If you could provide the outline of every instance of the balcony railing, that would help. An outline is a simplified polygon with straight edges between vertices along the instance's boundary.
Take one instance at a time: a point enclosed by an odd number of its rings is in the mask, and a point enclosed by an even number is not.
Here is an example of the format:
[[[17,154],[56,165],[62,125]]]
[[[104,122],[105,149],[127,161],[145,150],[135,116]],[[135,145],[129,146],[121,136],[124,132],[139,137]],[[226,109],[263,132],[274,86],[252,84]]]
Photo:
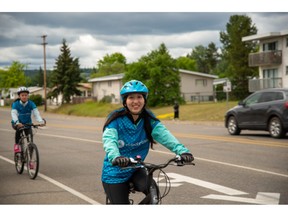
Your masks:
[[[250,67],[259,66],[278,65],[282,63],[282,50],[275,50],[271,51],[267,51],[258,53],[253,53],[249,54],[249,65]]]
[[[249,80],[249,92],[253,92],[264,89],[271,88],[281,88],[283,87],[282,82],[282,78],[269,78],[267,79],[253,79]]]

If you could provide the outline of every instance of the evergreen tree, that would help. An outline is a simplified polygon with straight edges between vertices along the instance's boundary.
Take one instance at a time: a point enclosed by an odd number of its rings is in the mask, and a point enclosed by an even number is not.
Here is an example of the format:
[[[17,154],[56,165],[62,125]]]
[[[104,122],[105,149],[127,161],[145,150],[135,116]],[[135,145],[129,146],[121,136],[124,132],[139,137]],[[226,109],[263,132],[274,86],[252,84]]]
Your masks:
[[[174,104],[175,100],[182,102],[183,100],[180,95],[180,77],[179,72],[177,69],[176,62],[170,55],[164,43],[162,43],[157,50],[154,50],[146,55],[140,58],[138,62],[133,63],[129,65],[124,77],[124,82],[128,81],[132,79],[136,79],[142,81],[148,87],[149,91],[149,96],[148,105],[151,106],[166,105],[170,105]]]
[[[40,66],[39,70],[35,70],[34,72],[35,74],[32,78],[31,76],[31,80],[30,85],[32,86],[36,86],[43,87],[44,85],[44,72],[42,68]]]
[[[195,47],[194,48],[191,53],[192,54],[188,54],[187,57],[193,59],[196,63],[196,69],[198,72],[205,73],[209,73],[209,69],[206,60],[206,47],[202,46],[204,45],[200,45]]]
[[[220,40],[223,44],[223,48],[222,52],[223,54],[223,58],[227,61],[228,65],[225,72],[226,76],[231,80],[232,86],[232,96],[234,96],[234,99],[242,99],[248,95],[249,95],[248,86],[248,79],[258,74],[256,67],[255,69],[248,66],[248,59],[249,53],[256,51],[256,44],[251,42],[247,43],[242,42],[242,37],[257,34],[257,29],[255,25],[252,25],[252,21],[250,17],[243,15],[235,15],[230,17],[229,22],[226,26],[226,32],[220,32]]]
[[[202,45],[197,46],[192,50],[191,54],[188,54],[187,57],[194,60],[196,63],[196,71],[204,73],[213,74],[219,60],[220,54],[219,56],[218,50],[215,44],[216,43],[210,42],[212,43],[208,44],[208,47],[206,47]]]
[[[78,83],[81,81],[81,75],[80,77],[81,72],[78,58],[75,58],[71,57],[71,54],[70,49],[66,43],[66,39],[63,39],[63,41],[61,49],[60,48],[61,53],[56,60],[56,62],[53,70],[51,76],[51,83],[54,89],[53,88],[52,94],[49,95],[56,98],[59,94],[63,94],[62,103],[67,102],[68,104],[71,100],[72,95],[80,95],[81,93],[77,88]]]

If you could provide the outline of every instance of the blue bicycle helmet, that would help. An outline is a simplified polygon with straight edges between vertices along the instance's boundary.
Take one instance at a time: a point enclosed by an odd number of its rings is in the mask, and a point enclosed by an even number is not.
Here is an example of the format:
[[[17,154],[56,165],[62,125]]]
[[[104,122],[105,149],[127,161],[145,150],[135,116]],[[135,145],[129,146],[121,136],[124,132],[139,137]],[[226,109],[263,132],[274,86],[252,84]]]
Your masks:
[[[120,92],[121,97],[123,101],[125,96],[131,93],[140,93],[144,95],[146,100],[148,96],[148,89],[141,81],[135,80],[131,80],[127,82],[126,82],[121,89]]]

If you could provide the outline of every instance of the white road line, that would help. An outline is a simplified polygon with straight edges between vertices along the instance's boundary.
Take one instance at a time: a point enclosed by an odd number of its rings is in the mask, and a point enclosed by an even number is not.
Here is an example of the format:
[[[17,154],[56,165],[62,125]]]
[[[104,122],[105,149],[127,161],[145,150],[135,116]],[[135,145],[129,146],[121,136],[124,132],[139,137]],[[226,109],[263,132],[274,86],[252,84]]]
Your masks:
[[[205,161],[212,163],[222,164],[223,165],[235,167],[239,168],[244,169],[250,170],[263,173],[268,174],[275,175],[288,178],[288,175],[274,172],[258,169],[250,167],[242,166],[228,163],[217,161],[201,158],[195,157],[195,159]],[[150,151],[152,152],[161,153],[165,154],[174,155],[174,153],[161,151],[155,150]]]
[[[191,184],[198,185],[198,186],[206,188],[223,193],[227,195],[243,195],[248,193],[238,190],[234,189],[217,184],[193,178],[175,173],[167,173],[168,176],[172,178],[177,182],[187,182]]]
[[[38,135],[45,136],[54,137],[66,139],[70,139],[74,140],[87,142],[98,143],[102,143],[101,141],[93,140],[79,138],[73,137],[71,137],[59,135],[43,134],[36,134]]]
[[[39,173],[38,172],[38,176],[53,184],[70,193],[87,202],[94,205],[100,205],[102,204],[94,200],[75,190],[53,179],[43,174]],[[0,155],[0,159],[1,159],[12,164],[14,164],[14,161],[11,160]]]
[[[274,172],[254,168],[250,167],[242,166],[234,164],[228,163],[212,160],[207,159],[203,158],[195,157],[195,159],[205,161],[207,162],[221,164],[226,166],[230,166],[243,169],[250,170],[267,174],[269,174],[284,177],[288,178],[288,175]],[[37,135],[41,135],[45,136],[56,137],[65,139],[69,139],[81,141],[87,142],[98,143],[103,143],[100,141],[94,140],[84,139],[73,137],[64,136],[49,134],[42,134],[38,133]],[[173,155],[175,154],[171,152],[167,152],[156,150],[152,150],[149,152],[153,152],[165,154]],[[10,131],[12,130],[2,129],[0,127],[0,131]]]

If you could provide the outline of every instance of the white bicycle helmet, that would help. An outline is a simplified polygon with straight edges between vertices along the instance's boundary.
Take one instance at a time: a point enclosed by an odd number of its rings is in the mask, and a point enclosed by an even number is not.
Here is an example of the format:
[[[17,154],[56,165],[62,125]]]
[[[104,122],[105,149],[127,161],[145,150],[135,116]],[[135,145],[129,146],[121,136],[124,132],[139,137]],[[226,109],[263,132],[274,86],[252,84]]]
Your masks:
[[[29,94],[29,92],[28,88],[24,87],[19,87],[17,91],[18,96],[21,94],[19,93],[25,92]]]

